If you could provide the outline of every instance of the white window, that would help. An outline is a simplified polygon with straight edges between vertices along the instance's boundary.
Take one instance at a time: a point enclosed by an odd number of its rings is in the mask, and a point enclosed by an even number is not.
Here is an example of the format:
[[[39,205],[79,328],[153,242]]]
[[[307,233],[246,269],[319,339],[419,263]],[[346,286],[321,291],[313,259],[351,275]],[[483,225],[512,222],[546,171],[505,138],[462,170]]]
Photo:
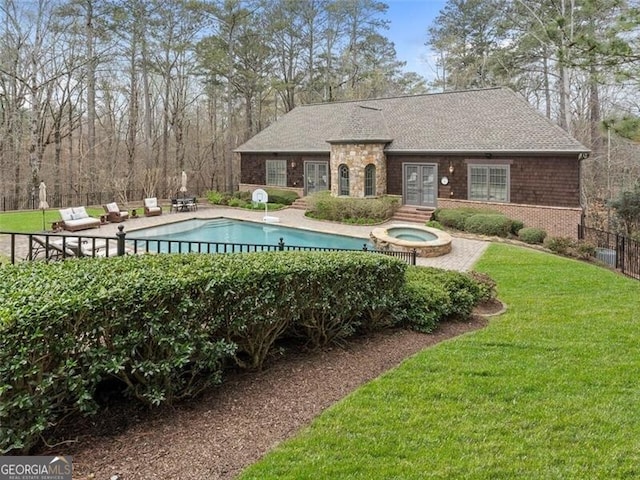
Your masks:
[[[266,160],[266,184],[276,186],[287,186],[287,182],[286,167],[287,167],[286,160]]]
[[[510,180],[509,165],[469,165],[469,192],[468,199],[472,200],[498,202],[509,202]]]
[[[376,170],[375,165],[370,164],[365,167],[365,193],[364,191],[365,196],[375,196],[376,192]]]
[[[345,164],[341,164],[339,167],[339,195],[343,196],[347,196],[350,194],[349,175],[349,167]]]

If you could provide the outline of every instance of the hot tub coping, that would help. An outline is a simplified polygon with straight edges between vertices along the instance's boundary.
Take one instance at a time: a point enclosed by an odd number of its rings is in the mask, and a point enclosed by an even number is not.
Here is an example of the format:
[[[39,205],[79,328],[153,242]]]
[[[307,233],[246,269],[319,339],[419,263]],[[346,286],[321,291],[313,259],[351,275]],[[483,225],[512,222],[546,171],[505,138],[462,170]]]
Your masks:
[[[408,251],[415,249],[419,256],[428,257],[440,256],[450,252],[451,250],[452,237],[448,233],[436,228],[418,225],[404,224],[393,224],[383,227],[374,228],[371,232],[370,236],[373,243],[380,249]],[[399,239],[390,235],[388,231],[395,228],[401,228],[415,230],[425,232],[435,236],[436,238],[432,240],[420,241]]]

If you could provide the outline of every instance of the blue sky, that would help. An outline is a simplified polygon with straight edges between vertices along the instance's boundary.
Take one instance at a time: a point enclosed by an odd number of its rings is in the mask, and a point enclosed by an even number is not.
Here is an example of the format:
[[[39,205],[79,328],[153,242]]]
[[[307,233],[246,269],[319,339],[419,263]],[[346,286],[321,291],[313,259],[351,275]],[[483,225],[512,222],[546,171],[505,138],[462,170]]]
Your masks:
[[[428,78],[433,76],[432,67],[427,64],[429,51],[425,44],[427,37],[427,29],[446,3],[446,0],[385,0],[389,7],[385,18],[390,21],[389,30],[386,31],[386,35],[395,45],[398,59],[407,62],[406,70],[416,72]]]

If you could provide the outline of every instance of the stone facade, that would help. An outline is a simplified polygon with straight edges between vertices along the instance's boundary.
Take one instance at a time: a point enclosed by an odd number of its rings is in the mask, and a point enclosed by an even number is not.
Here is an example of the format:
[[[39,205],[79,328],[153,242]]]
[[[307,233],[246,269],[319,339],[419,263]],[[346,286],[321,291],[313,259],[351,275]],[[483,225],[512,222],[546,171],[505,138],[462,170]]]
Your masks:
[[[340,191],[339,174],[339,166],[343,164],[349,168],[349,196],[360,198],[365,196],[365,167],[371,164],[375,166],[375,195],[378,196],[387,194],[387,164],[384,150],[386,144],[378,143],[332,143],[330,156],[331,190],[332,195],[338,196]]]

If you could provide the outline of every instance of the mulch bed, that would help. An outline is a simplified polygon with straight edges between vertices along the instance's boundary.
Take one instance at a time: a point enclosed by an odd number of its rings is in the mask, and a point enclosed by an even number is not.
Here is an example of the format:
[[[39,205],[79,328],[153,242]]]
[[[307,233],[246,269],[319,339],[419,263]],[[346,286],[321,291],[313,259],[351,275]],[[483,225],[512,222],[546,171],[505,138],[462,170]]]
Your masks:
[[[149,410],[123,402],[114,401],[98,416],[79,419],[56,434],[58,438],[72,438],[38,454],[64,454],[73,456],[74,478],[122,480],[137,479],[231,479],[279,443],[293,435],[324,410],[366,382],[393,368],[418,351],[442,341],[483,327],[487,324],[486,316],[498,312],[503,304],[480,306],[471,318],[463,322],[446,322],[429,335],[403,330],[386,331],[353,341],[343,348],[333,348],[311,353],[286,355],[260,372],[230,374],[223,384],[198,398],[177,405]]]

